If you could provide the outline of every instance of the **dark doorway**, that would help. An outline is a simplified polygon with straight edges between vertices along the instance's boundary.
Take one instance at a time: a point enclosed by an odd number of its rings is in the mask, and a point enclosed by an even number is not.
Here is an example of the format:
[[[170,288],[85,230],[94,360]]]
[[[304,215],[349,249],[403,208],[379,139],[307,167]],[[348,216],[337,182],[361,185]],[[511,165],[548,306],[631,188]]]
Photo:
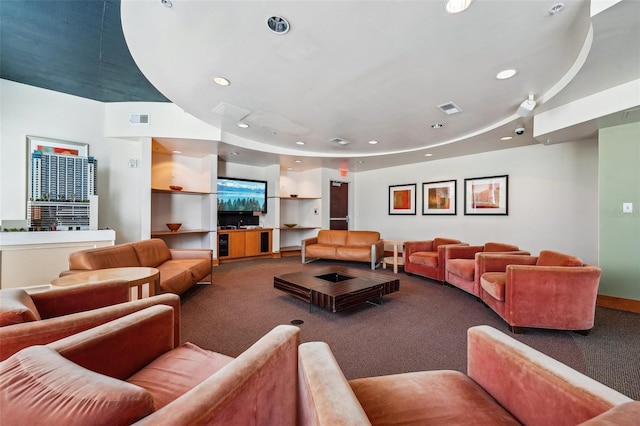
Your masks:
[[[330,229],[335,230],[347,230],[349,227],[349,218],[348,203],[349,199],[348,192],[348,183],[337,181],[330,181]]]

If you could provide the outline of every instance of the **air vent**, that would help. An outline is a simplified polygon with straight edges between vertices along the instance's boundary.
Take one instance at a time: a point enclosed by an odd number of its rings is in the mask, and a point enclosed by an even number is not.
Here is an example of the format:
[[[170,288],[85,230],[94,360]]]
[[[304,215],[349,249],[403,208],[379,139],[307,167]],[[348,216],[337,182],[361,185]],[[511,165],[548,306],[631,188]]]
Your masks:
[[[334,138],[330,140],[330,142],[343,146],[348,145],[350,142],[341,138]]]
[[[141,125],[149,125],[149,120],[150,118],[149,114],[131,114],[129,120],[130,124]]]
[[[211,111],[216,114],[236,122],[239,122],[248,116],[252,112],[242,108],[225,102],[221,102]]]
[[[437,108],[441,110],[444,114],[450,115],[458,113],[462,111],[457,105],[452,102],[448,103],[442,104],[437,106]]]

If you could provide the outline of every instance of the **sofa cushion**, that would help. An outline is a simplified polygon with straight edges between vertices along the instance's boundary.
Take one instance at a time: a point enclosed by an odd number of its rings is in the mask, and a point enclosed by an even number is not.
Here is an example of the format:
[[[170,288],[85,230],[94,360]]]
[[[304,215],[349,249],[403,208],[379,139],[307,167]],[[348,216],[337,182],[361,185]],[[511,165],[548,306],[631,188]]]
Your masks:
[[[370,248],[372,244],[376,243],[380,238],[380,233],[376,231],[348,231],[346,238],[345,246],[354,247],[362,247],[364,246]]]
[[[409,258],[410,262],[417,265],[421,265],[431,267],[438,267],[438,252],[415,252],[410,254]]]
[[[69,269],[90,270],[123,267],[135,267],[144,266],[139,263],[138,258],[134,249],[130,244],[104,247],[76,252],[69,255]]]
[[[608,426],[631,425],[637,424],[638,420],[640,417],[640,401],[631,401],[633,402],[628,402],[618,405],[587,421],[579,424],[579,426]]]
[[[23,289],[6,289],[0,291],[0,327],[26,322],[37,321],[41,319],[40,315],[30,296]]]
[[[332,259],[336,259],[336,250],[338,246],[334,245],[324,244],[313,244],[305,247],[305,252],[307,257],[314,257]]]
[[[186,270],[190,271],[192,282],[197,282],[211,274],[211,263],[209,259],[178,259],[174,260],[169,260],[163,263],[163,268],[168,268]]]
[[[488,242],[484,244],[484,252],[504,252],[517,251],[519,250],[518,246],[508,244],[492,242]]]
[[[520,424],[484,390],[470,378],[460,372],[443,370],[417,372],[350,380],[350,385],[372,424],[399,425],[467,425],[474,424],[497,425],[516,425]]]
[[[160,356],[129,378],[128,382],[146,389],[153,398],[156,411],[170,403],[202,382],[234,359],[228,356],[202,349],[195,345],[188,342]]]
[[[536,266],[582,266],[584,265],[583,261],[579,258],[575,256],[570,255],[548,250],[545,250],[540,252],[537,262],[536,261]]]
[[[348,231],[338,230],[319,230],[317,238],[317,243],[327,245],[337,245],[344,246],[346,242],[347,236]]]
[[[480,282],[481,286],[483,290],[496,300],[502,301],[506,300],[505,299],[506,273],[502,272],[487,272],[481,275]]]
[[[141,266],[150,267],[155,267],[171,259],[171,254],[169,249],[164,241],[158,238],[151,239],[133,243],[130,244],[135,251]]]
[[[336,255],[339,259],[347,261],[369,261],[371,258],[371,250],[370,246],[347,246],[343,247],[336,247]]]
[[[32,346],[15,354],[0,364],[0,380],[2,416],[2,424],[97,425],[128,425],[153,412],[153,401],[150,394],[142,388],[135,385],[93,372],[71,362],[52,349],[44,346]]]
[[[193,285],[193,280],[191,272],[182,268],[171,267],[171,265],[161,264],[157,268],[160,272],[160,285],[162,292],[169,292],[179,294],[181,294]]]
[[[474,281],[475,269],[475,259],[449,259],[446,263],[446,267],[448,272],[452,274],[456,275],[462,278],[466,281]]]

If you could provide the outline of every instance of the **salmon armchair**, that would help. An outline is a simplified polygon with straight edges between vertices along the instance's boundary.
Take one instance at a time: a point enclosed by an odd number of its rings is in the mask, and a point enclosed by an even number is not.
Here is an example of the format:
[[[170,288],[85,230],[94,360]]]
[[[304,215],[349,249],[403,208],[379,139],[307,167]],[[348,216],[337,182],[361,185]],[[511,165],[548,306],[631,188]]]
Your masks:
[[[449,245],[453,244],[466,246],[467,244],[455,239],[443,238],[434,238],[433,240],[419,241],[407,241],[404,245],[404,251],[405,263],[404,267],[405,273],[412,275],[413,274],[432,279],[440,282],[444,282],[445,272],[445,248]]]
[[[520,250],[516,245],[494,242],[488,242],[483,245],[465,246],[461,246],[451,245],[446,247],[444,256],[445,274],[444,279],[446,283],[459,288],[479,298],[480,294],[480,275],[475,273],[478,268],[479,259],[477,257],[477,253],[504,253],[530,255],[529,251]]]
[[[548,250],[544,250],[537,256],[483,253],[479,255],[480,259],[479,269],[481,290],[480,297],[484,303],[506,321],[513,333],[522,333],[525,328],[535,328],[571,330],[587,336],[594,323],[596,301],[601,273],[601,269],[595,266],[586,265],[579,257]]]
[[[129,282],[121,280],[115,280],[96,283],[91,283],[60,289],[54,289],[31,294],[22,289],[0,289],[0,362],[22,349],[34,345],[43,345],[88,329],[151,306],[163,304],[173,308],[175,329],[174,334],[177,344],[180,340],[180,297],[173,294],[164,294],[129,302]]]

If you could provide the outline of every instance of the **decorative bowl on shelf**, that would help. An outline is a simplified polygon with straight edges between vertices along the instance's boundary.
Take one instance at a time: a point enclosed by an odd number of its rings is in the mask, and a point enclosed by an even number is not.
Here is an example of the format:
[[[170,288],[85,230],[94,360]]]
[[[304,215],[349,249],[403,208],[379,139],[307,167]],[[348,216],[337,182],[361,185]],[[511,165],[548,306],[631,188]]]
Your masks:
[[[288,228],[292,228],[296,226],[298,224],[294,223],[285,223],[284,226]]]
[[[298,196],[298,194],[290,194],[290,197],[293,198],[297,198]]]
[[[183,223],[167,223],[166,225],[170,230],[170,231],[175,233],[176,232],[179,230],[182,224]]]
[[[176,185],[171,185],[168,187],[172,190],[176,191],[180,191],[184,188],[182,186]]]

